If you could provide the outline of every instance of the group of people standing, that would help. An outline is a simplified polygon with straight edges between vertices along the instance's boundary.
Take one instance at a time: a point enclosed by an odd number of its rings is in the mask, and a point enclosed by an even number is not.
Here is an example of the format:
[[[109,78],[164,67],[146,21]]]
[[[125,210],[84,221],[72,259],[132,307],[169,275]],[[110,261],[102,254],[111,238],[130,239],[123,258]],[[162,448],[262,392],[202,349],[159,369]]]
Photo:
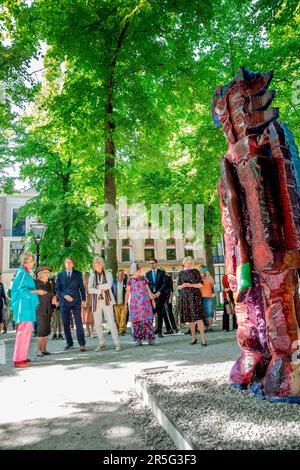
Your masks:
[[[120,337],[126,334],[127,319],[131,320],[133,341],[138,346],[147,341],[149,345],[155,345],[155,335],[163,338],[163,322],[167,330],[164,334],[170,334],[178,332],[172,309],[173,281],[163,270],[158,268],[156,258],[150,261],[150,269],[144,276],[141,263],[132,263],[128,279],[123,270],[119,270],[115,281],[110,270],[106,270],[103,259],[99,257],[94,258],[92,270],[83,282],[82,273],[74,268],[74,260],[68,256],[65,261],[65,270],[58,274],[55,283],[49,281],[52,268],[46,265],[38,266],[35,281],[30,274],[35,262],[35,257],[30,253],[23,253],[22,262],[15,276],[11,291],[11,302],[15,320],[18,326],[13,360],[15,367],[27,367],[29,361],[28,354],[33,322],[37,321],[38,351],[38,358],[51,353],[47,351],[47,341],[51,331],[51,319],[53,312],[59,309],[66,342],[65,350],[73,349],[73,340],[71,330],[71,323],[74,319],[80,351],[85,351],[85,335],[82,321],[89,324],[89,335],[94,327],[99,341],[96,351],[100,352],[106,347],[103,329],[104,316],[110,332],[116,351],[121,351]],[[189,256],[183,260],[183,270],[179,273],[178,284],[181,323],[189,323],[193,345],[197,343],[195,324],[197,324],[203,346],[207,346],[204,322],[206,318],[209,330],[211,324],[210,320],[213,316],[212,295],[214,280],[204,266],[200,271],[195,267],[193,258]],[[156,316],[156,330],[153,325]]]

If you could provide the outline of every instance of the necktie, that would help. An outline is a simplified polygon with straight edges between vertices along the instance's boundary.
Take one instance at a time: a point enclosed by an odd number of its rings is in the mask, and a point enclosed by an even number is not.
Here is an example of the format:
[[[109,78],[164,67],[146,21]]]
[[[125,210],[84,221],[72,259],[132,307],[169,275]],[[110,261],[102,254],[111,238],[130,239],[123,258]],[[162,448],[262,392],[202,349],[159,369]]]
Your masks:
[[[71,276],[71,272],[69,270],[68,272],[68,276],[70,279]]]
[[[156,271],[154,271],[156,270],[152,271],[153,277],[153,282],[155,285],[156,277]]]

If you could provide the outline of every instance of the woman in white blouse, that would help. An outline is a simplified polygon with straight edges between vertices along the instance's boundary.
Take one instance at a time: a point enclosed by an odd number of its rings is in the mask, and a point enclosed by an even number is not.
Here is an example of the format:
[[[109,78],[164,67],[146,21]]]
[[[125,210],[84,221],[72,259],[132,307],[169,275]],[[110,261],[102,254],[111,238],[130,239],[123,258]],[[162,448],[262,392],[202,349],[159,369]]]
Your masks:
[[[103,332],[103,313],[110,329],[116,352],[121,350],[117,327],[114,318],[114,312],[113,305],[116,303],[112,291],[113,278],[110,271],[105,271],[103,258],[95,257],[93,263],[94,272],[92,271],[89,278],[88,293],[91,294],[91,307],[94,319],[94,325],[99,341],[99,346],[94,350],[98,352],[101,351],[105,348],[105,342]]]

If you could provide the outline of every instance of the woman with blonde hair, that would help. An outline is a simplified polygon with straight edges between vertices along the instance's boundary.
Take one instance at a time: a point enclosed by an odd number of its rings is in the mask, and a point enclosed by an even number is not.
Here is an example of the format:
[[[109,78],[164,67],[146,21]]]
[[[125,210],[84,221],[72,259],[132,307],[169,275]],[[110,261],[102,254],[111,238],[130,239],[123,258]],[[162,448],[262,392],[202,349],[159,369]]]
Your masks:
[[[91,272],[88,285],[88,292],[91,296],[91,308],[93,315],[95,328],[99,341],[99,346],[94,350],[98,352],[102,351],[105,347],[102,322],[103,322],[103,313],[110,329],[113,341],[114,342],[116,351],[120,351],[121,347],[118,334],[118,330],[115,322],[113,305],[116,303],[112,292],[113,279],[111,271],[105,271],[103,258],[95,257],[93,263],[94,271]]]
[[[197,321],[199,331],[201,335],[201,343],[203,346],[207,346],[204,329],[203,321],[205,318],[205,314],[200,289],[203,285],[203,284],[199,270],[194,267],[194,260],[191,256],[187,256],[183,261],[184,269],[179,273],[178,280],[178,288],[180,299],[181,322],[184,323],[189,322],[189,326],[192,336],[192,340],[191,344],[195,345],[197,342],[195,331],[195,322]]]
[[[154,337],[153,318],[154,314],[151,305],[151,301],[154,309],[155,307],[154,293],[153,295],[150,289],[148,280],[142,273],[142,269],[140,263],[132,263],[130,271],[131,275],[127,282],[125,301],[125,311],[127,311],[127,306],[130,295],[130,320],[133,326],[133,338],[136,345],[141,347],[143,340],[148,340],[148,345],[154,345],[155,335]]]
[[[43,296],[48,292],[42,289],[36,289],[34,281],[30,274],[30,271],[33,267],[35,263],[35,256],[30,253],[26,252],[22,254],[21,261],[22,263],[15,275],[11,290],[11,299],[15,322],[18,323],[18,330],[16,335],[16,339],[13,359],[15,367],[27,367],[29,362],[28,355],[33,324],[36,320],[36,309],[39,303],[38,295]]]

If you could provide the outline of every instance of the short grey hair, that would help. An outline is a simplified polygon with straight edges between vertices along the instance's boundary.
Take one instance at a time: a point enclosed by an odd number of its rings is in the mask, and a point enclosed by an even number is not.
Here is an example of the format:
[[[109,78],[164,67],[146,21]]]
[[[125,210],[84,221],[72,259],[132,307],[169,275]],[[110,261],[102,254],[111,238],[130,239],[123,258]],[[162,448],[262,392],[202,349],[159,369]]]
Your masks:
[[[99,263],[102,265],[103,269],[105,269],[105,262],[103,258],[98,256],[95,256],[93,260],[93,267],[94,265],[94,264],[98,262]]]
[[[37,278],[38,280],[42,280],[42,274],[46,271],[50,273],[51,272],[47,269],[40,271],[37,273]]]

